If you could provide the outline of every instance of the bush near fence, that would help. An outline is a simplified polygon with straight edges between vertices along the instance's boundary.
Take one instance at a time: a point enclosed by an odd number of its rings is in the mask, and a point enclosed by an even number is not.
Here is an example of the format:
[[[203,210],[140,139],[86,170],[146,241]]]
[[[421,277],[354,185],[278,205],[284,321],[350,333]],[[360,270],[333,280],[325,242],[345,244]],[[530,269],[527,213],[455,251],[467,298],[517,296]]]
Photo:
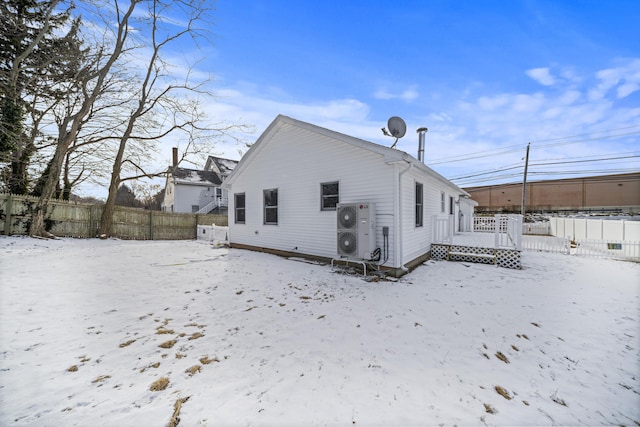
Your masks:
[[[180,213],[172,213],[116,206],[114,210],[111,236],[123,239],[154,240],[180,240],[197,239],[197,225],[209,225],[214,223],[223,226],[227,226],[227,215]],[[88,238],[97,236],[104,204],[89,204],[56,200],[50,200],[45,217],[45,225],[48,231],[57,237],[69,237]],[[34,197],[4,194],[0,194],[0,234],[9,235],[27,235],[32,218],[32,213],[38,199]]]

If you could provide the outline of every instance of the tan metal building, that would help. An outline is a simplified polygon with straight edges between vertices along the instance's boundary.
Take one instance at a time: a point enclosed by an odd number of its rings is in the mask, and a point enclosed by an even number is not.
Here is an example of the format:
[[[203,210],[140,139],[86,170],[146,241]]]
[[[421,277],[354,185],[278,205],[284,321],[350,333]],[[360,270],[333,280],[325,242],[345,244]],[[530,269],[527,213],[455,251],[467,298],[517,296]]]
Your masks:
[[[632,213],[640,213],[640,172],[634,173],[542,181],[527,183],[526,190],[526,212],[573,211],[610,211]],[[496,185],[464,188],[477,203],[476,212],[520,212],[522,201],[522,183]]]

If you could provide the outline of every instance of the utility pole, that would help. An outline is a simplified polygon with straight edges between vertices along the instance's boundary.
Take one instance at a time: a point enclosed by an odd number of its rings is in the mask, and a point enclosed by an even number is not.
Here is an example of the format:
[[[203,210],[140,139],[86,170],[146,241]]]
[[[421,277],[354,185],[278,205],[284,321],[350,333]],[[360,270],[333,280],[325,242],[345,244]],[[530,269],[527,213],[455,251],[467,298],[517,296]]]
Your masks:
[[[525,162],[524,175],[523,181],[522,196],[521,215],[522,214],[524,220],[526,205],[526,186],[527,176],[529,157],[530,143],[528,143],[526,150]]]

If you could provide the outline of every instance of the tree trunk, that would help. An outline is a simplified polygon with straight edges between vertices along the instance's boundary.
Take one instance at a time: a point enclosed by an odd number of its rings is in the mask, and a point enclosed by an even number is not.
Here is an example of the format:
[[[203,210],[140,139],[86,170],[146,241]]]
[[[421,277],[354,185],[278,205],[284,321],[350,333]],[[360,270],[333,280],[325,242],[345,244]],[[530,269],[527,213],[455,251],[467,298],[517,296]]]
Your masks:
[[[35,146],[32,141],[25,141],[25,146],[21,149],[14,151],[13,158],[11,164],[11,173],[9,181],[9,192],[13,194],[26,195],[28,192],[28,185],[29,181],[28,172],[28,166],[31,158],[35,150]]]
[[[121,139],[117,154],[113,166],[111,178],[108,195],[101,218],[99,230],[99,236],[109,236],[111,232],[114,208],[117,195],[121,180],[122,160],[123,162],[125,148],[137,116],[133,115],[130,119],[127,129]]]
[[[114,171],[112,175],[107,199],[101,217],[99,231],[99,236],[109,236],[111,233],[113,219],[113,215],[117,193],[120,183],[120,169],[119,167],[116,173],[116,164],[114,164]]]
[[[58,185],[58,178],[60,174],[62,163],[68,144],[64,144],[64,140],[59,142],[56,147],[56,151],[50,165],[49,173],[43,187],[42,192],[37,202],[32,215],[32,220],[29,232],[29,236],[35,236],[52,238],[54,236],[46,230],[44,221],[49,202],[53,196]],[[67,134],[65,140],[70,136]]]

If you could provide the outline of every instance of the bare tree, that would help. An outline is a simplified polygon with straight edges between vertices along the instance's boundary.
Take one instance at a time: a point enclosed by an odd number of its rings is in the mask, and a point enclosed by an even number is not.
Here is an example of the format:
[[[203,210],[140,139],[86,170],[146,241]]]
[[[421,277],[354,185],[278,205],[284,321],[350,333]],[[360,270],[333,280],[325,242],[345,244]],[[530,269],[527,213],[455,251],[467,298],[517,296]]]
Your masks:
[[[80,84],[82,91],[82,102],[77,110],[63,119],[58,125],[58,134],[55,152],[51,161],[49,172],[43,184],[42,193],[35,206],[29,232],[31,236],[43,236],[50,237],[50,233],[45,230],[44,217],[49,203],[59,182],[59,178],[64,160],[70,146],[76,139],[80,131],[81,126],[87,116],[91,111],[93,105],[103,90],[105,83],[114,64],[125,50],[125,43],[129,34],[129,23],[136,6],[142,0],[131,0],[127,8],[121,11],[117,0],[115,4],[115,18],[117,25],[112,48],[108,51],[105,47],[98,50],[91,61],[78,72],[76,79]]]
[[[221,135],[227,135],[229,131],[244,127],[232,124],[207,126],[199,98],[212,96],[206,89],[207,79],[193,82],[190,68],[182,81],[171,75],[171,65],[163,55],[169,47],[179,44],[184,48],[185,38],[195,42],[199,39],[206,39],[207,31],[204,25],[209,12],[206,1],[164,1],[156,0],[149,3],[148,14],[149,25],[145,71],[135,97],[137,104],[128,116],[126,126],[119,138],[117,152],[114,158],[108,197],[101,218],[99,234],[104,235],[110,234],[116,195],[121,182],[145,177],[150,178],[166,174],[166,169],[153,171],[146,168],[143,164],[148,155],[148,151],[163,139],[177,134],[186,140],[187,149],[183,149],[183,156],[205,149],[211,154],[211,146],[207,143]],[[182,20],[177,30],[174,22],[167,23],[170,16],[176,16],[176,8]],[[128,176],[122,176],[124,170],[129,170]]]

